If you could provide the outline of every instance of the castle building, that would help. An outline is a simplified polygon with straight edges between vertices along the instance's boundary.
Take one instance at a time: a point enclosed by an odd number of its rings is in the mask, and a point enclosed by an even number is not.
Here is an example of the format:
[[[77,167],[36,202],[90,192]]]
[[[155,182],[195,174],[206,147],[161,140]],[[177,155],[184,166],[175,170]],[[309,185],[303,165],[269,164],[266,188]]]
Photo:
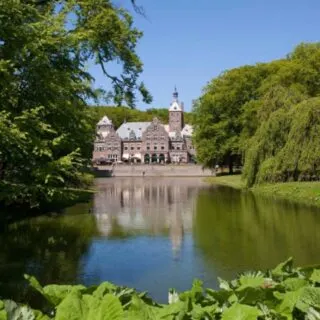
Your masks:
[[[179,102],[177,89],[175,89],[173,96],[173,100],[169,108],[169,124],[162,124],[156,117],[150,122],[125,122],[116,130],[111,121],[106,115],[98,122],[96,130],[97,133],[94,145],[93,160],[93,164],[103,164],[117,162],[161,163],[166,163],[170,162],[177,163],[186,163],[194,161],[195,155],[195,150],[192,144],[192,137],[193,129],[191,125],[184,123],[184,116],[183,103]]]

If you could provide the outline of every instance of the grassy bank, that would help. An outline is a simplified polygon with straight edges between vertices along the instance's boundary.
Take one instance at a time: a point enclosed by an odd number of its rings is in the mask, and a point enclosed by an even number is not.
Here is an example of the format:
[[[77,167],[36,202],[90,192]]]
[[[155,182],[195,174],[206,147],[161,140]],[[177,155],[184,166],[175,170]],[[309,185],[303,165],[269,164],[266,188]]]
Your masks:
[[[290,182],[286,183],[265,184],[256,186],[250,189],[254,193],[267,196],[289,200],[294,202],[301,203],[308,205],[315,205],[320,207],[320,182]],[[245,187],[244,183],[241,179],[241,175],[233,175],[229,176],[227,175],[225,176],[213,177],[207,179],[211,183],[215,183],[230,186],[234,188],[240,189],[244,189]]]
[[[230,186],[234,188],[241,189],[246,187],[241,179],[241,175],[224,175],[222,176],[213,177],[209,177],[205,180],[208,182],[214,184],[218,184]]]

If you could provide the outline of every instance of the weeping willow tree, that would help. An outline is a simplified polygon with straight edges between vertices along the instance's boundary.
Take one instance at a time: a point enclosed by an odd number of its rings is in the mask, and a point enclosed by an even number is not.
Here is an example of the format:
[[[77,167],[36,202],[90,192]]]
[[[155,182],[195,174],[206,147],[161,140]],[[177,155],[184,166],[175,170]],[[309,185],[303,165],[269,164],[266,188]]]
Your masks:
[[[316,113],[310,111],[310,108],[315,110],[319,107],[314,97],[320,93],[320,77],[317,69],[320,65],[320,44],[303,44],[297,47],[291,55],[285,60],[270,63],[270,67],[278,66],[264,81],[259,89],[263,94],[259,100],[260,104],[256,116],[257,128],[252,137],[247,139],[247,144],[243,149],[244,155],[244,175],[248,188],[258,183],[295,181],[302,180],[318,180],[320,175],[317,166],[320,156],[319,148],[315,145],[318,140],[316,131],[310,132],[312,126],[317,127],[317,118]]]
[[[293,106],[304,99],[305,95],[296,87],[285,88],[281,86],[276,86],[267,92],[261,101],[261,105],[257,115],[257,119],[260,124],[252,138],[248,139],[246,147],[244,150],[245,157],[244,176],[247,180],[247,185],[250,186],[258,182],[265,181],[270,174],[269,167],[277,161],[276,156],[281,149],[285,146],[290,130],[292,119],[290,115],[290,111]]]
[[[288,125],[286,129],[286,138],[281,148],[273,147],[274,155],[268,158],[262,163],[257,176],[257,183],[285,181],[303,181],[318,180],[320,175],[320,137],[319,133],[320,125],[320,98],[313,98],[304,101],[297,105],[293,106],[285,118],[287,119]],[[249,159],[247,165],[250,165]]]

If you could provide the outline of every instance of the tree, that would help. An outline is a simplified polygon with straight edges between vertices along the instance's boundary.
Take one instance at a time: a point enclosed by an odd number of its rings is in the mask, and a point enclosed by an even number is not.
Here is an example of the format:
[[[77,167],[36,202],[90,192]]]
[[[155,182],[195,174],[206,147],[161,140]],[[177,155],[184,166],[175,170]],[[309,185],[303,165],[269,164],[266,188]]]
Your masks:
[[[241,121],[242,109],[243,105],[249,101],[256,100],[259,95],[257,90],[266,72],[263,65],[247,66],[230,70],[223,73],[206,86],[203,94],[196,102],[194,106],[194,121],[195,129],[194,142],[197,149],[197,156],[200,162],[207,166],[212,167],[214,164],[223,162],[228,164],[230,173],[232,173],[234,160],[241,155],[240,140],[239,140],[243,126]]]
[[[90,161],[94,132],[86,103],[87,99],[96,99],[99,93],[91,88],[93,79],[86,69],[87,62],[93,62],[100,65],[106,77],[112,80],[114,91],[113,97],[117,105],[124,101],[130,106],[134,106],[136,92],[140,91],[145,102],[150,102],[151,98],[143,83],[138,83],[138,77],[142,70],[142,64],[134,49],[142,33],[133,27],[132,17],[122,8],[117,8],[110,0],[69,0],[57,1],[9,0],[0,2],[0,97],[1,101],[0,138],[0,203],[27,203],[33,206],[38,206],[43,202],[52,202],[57,197],[69,197],[72,189],[82,187],[84,181],[81,173]],[[108,74],[108,63],[116,61],[122,65],[122,72],[120,76]]]
[[[319,160],[320,154],[316,144],[318,140],[317,130],[318,126],[317,109],[319,105],[318,96],[320,92],[320,43],[300,44],[287,58],[253,66],[246,66],[227,71],[211,82],[205,89],[203,94],[198,100],[194,108],[195,112],[195,139],[199,160],[206,165],[211,166],[227,157],[232,167],[232,156],[241,154],[244,164],[243,176],[246,180],[248,188],[258,183],[297,180],[312,180],[320,178]]]
[[[318,163],[315,159],[320,157],[315,145],[305,137],[311,133],[307,125],[299,125],[294,121],[307,120],[311,105],[315,108],[319,104],[310,98],[318,95],[320,91],[320,77],[317,71],[320,65],[320,45],[316,44],[301,44],[285,59],[269,63],[268,67],[270,71],[269,76],[265,79],[260,88],[261,95],[256,119],[257,129],[252,136],[247,139],[247,145],[245,149],[245,156],[244,177],[249,187],[257,183],[299,180],[318,179],[319,175]],[[309,152],[311,144],[314,151],[312,158]],[[313,141],[317,141],[317,135],[313,133],[312,137]]]

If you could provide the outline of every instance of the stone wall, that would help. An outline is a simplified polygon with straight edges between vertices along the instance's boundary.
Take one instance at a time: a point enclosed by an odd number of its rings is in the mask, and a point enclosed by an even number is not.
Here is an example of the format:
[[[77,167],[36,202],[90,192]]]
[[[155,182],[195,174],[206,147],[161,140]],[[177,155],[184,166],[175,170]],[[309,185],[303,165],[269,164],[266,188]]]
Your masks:
[[[116,165],[112,167],[108,166],[98,167],[103,170],[109,169],[113,169],[113,176],[118,177],[136,177],[161,176],[165,177],[168,176],[202,177],[212,176],[216,174],[207,168],[203,170],[201,165],[183,165],[185,164],[177,165],[143,165],[134,164],[132,165]]]

